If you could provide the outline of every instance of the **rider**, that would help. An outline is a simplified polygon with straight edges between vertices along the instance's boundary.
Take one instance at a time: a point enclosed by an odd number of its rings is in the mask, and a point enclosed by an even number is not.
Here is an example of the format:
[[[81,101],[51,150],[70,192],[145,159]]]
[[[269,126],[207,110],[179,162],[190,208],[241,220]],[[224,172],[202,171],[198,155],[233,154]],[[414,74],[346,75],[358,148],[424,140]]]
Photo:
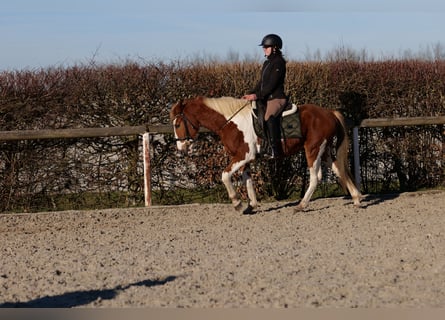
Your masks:
[[[264,119],[258,119],[266,122],[267,130],[263,130],[267,139],[268,138],[271,145],[271,158],[275,159],[282,157],[283,153],[281,142],[281,137],[280,124],[283,110],[287,102],[286,95],[284,91],[284,86],[286,71],[286,63],[281,52],[282,46],[282,40],[277,34],[267,34],[262,40],[260,46],[262,46],[266,60],[262,67],[261,78],[253,90],[241,98],[252,101],[256,100],[258,108],[263,111],[258,115],[264,115]]]

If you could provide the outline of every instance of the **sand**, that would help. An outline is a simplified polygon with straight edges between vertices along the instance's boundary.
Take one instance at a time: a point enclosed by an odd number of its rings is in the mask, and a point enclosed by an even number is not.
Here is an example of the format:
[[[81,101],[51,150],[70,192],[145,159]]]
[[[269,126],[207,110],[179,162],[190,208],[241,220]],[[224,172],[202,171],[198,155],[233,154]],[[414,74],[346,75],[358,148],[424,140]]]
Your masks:
[[[256,214],[245,216],[233,209],[230,204],[211,204],[23,214],[0,214],[0,307],[169,307],[202,308],[276,307],[280,308],[313,307],[445,307],[445,191],[437,190],[389,195],[367,195],[363,202],[363,208],[354,208],[349,197],[315,199],[306,211],[295,213],[291,202],[262,203]]]

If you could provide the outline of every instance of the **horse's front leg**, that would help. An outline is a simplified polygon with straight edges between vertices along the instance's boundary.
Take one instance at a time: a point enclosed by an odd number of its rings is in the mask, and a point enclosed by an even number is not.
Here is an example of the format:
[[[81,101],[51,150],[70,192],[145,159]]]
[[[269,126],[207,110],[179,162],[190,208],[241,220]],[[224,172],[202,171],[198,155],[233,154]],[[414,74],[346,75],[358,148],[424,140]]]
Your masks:
[[[228,193],[228,195],[231,200],[233,205],[236,210],[240,210],[242,207],[242,203],[240,199],[239,199],[232,182],[232,176],[234,171],[227,168],[223,171],[222,176],[222,180],[225,186]]]

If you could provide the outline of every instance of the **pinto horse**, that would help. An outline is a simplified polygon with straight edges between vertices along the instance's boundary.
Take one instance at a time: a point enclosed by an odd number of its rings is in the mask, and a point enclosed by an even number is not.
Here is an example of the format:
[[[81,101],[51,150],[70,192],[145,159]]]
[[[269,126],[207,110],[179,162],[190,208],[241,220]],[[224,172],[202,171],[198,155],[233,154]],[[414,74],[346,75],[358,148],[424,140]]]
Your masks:
[[[248,196],[248,205],[243,213],[250,214],[258,204],[250,172],[249,163],[254,160],[260,148],[259,141],[254,129],[252,113],[254,102],[230,97],[214,98],[199,97],[184,100],[174,104],[170,112],[170,118],[173,124],[177,148],[180,151],[187,152],[190,146],[197,137],[200,127],[204,127],[218,135],[231,158],[229,165],[225,168],[222,174],[222,180],[235,209],[240,210],[242,207],[242,203],[237,194],[232,183],[232,174],[241,169]],[[309,186],[303,198],[297,206],[295,211],[306,208],[318,183],[322,177],[321,162],[326,163],[338,177],[341,185],[345,191],[348,190],[352,197],[355,206],[360,206],[361,194],[353,182],[348,165],[348,152],[349,142],[344,120],[340,112],[323,108],[312,104],[298,106],[300,115],[301,131],[301,138],[286,138],[282,143],[284,154],[288,156],[304,149],[310,175]]]

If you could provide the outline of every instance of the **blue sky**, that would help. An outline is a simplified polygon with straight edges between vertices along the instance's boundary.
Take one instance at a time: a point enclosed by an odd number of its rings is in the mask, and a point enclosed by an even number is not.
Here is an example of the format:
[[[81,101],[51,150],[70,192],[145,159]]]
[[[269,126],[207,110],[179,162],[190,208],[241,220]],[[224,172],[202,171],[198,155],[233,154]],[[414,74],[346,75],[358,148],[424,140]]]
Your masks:
[[[323,54],[341,46],[357,50],[364,50],[375,58],[399,56],[408,50],[415,52],[440,43],[445,47],[445,2],[441,0],[359,0],[221,0],[217,1],[201,0],[127,0],[123,1],[109,0],[13,0],[0,3],[0,34],[2,42],[0,53],[0,70],[30,69],[62,65],[85,64],[92,60],[101,63],[113,63],[131,60],[148,62],[217,57],[223,59],[234,53],[241,59],[248,58],[262,59],[262,50],[257,46],[266,33],[277,33],[284,39],[284,52],[288,59],[303,59],[318,50]]]

